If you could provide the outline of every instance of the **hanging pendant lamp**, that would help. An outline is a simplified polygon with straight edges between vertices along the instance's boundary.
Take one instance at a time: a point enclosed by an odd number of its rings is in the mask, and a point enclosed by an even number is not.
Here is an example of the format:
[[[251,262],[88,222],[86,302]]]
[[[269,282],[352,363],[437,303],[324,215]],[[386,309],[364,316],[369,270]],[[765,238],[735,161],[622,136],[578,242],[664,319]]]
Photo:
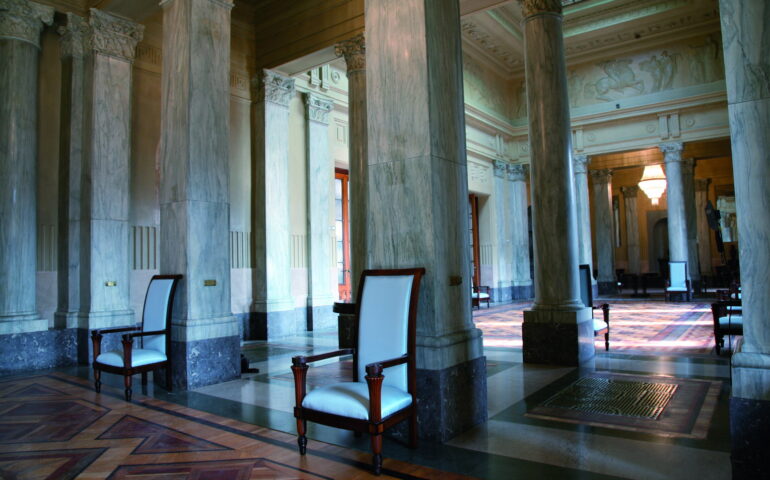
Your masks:
[[[642,177],[638,185],[644,192],[651,201],[652,205],[658,205],[659,200],[665,191],[666,187],[666,178],[664,173],[660,164],[650,165],[645,166]]]

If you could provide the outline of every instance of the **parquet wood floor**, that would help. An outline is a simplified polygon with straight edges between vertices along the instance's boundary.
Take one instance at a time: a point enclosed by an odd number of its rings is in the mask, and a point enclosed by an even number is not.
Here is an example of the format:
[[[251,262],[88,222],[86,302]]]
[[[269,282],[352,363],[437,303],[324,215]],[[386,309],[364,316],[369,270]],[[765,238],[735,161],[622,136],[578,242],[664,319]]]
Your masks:
[[[122,399],[122,392],[105,387],[99,395],[85,380],[60,373],[46,375],[17,377],[0,380],[0,478],[37,479],[139,479],[355,479],[376,478],[369,470],[371,456],[367,453],[310,440],[307,456],[298,455],[295,436],[139,395],[130,404]],[[382,478],[419,479],[454,479],[469,478],[387,458],[386,450]]]

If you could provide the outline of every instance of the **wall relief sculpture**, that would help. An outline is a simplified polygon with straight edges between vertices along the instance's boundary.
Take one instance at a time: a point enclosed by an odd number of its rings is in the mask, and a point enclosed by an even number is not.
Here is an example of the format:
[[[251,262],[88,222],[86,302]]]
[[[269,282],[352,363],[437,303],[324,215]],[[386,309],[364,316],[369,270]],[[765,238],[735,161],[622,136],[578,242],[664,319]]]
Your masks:
[[[724,78],[724,64],[722,58],[722,48],[719,37],[716,34],[708,35],[702,44],[690,45],[691,54],[688,56],[691,79],[695,84],[710,83]]]
[[[585,93],[588,96],[593,96],[599,100],[608,101],[613,100],[609,92],[616,92],[622,95],[625,93],[625,89],[630,88],[635,90],[637,94],[644,93],[645,88],[642,80],[636,78],[636,75],[631,67],[632,60],[628,59],[619,59],[601,62],[597,65],[605,72],[606,76],[600,78],[593,83],[586,84]]]
[[[652,77],[653,82],[650,92],[656,92],[671,89],[677,72],[677,63],[680,56],[678,53],[670,55],[665,50],[658,55],[653,55],[648,59],[639,63],[640,70],[649,73]]]

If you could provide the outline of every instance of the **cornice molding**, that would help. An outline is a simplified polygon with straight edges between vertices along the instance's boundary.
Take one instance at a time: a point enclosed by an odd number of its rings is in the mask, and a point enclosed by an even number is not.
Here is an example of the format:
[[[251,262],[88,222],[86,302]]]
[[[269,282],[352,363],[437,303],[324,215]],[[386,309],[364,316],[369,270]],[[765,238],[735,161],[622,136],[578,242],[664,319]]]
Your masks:
[[[0,0],[0,38],[13,39],[29,43],[40,49],[40,34],[44,26],[53,24],[54,8],[46,6],[27,0]]]

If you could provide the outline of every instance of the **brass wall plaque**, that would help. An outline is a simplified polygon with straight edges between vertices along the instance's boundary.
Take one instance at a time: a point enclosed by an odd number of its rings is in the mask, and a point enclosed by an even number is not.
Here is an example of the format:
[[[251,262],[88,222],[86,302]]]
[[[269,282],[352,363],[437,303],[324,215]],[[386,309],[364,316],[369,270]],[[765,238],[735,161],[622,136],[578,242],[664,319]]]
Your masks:
[[[463,280],[462,276],[450,276],[449,279],[449,285],[452,286],[457,286],[461,285]]]
[[[105,284],[106,287],[113,287],[117,286],[117,282],[115,281],[106,281]]]
[[[212,279],[207,279],[209,280],[204,280],[204,286],[208,287],[211,286],[216,286],[217,283],[216,280]]]

